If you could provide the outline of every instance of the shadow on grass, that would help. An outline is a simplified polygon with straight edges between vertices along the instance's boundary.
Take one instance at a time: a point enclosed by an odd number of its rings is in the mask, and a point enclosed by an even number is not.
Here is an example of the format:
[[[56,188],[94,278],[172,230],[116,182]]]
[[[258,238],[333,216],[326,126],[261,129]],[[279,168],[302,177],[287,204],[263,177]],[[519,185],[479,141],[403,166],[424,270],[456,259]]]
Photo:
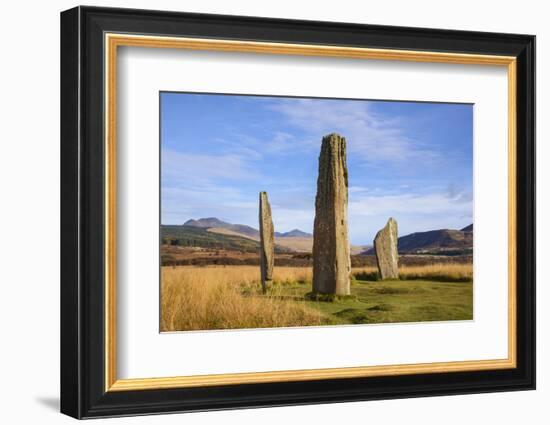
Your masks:
[[[304,295],[304,299],[311,301],[328,302],[351,301],[356,301],[358,296],[354,295],[343,295],[329,294],[325,294],[314,292],[309,292]]]
[[[424,274],[404,273],[400,273],[398,280],[404,281],[411,280],[418,280],[442,282],[459,282],[468,283],[472,281],[471,277],[461,276],[453,276],[446,274]],[[376,271],[369,272],[364,271],[360,272],[352,273],[352,281],[363,281],[373,282],[382,281],[380,274]],[[364,283],[366,282],[359,282]]]
[[[469,283],[473,280],[469,277],[456,277],[443,274],[439,274],[427,275],[424,276],[420,275],[408,274],[400,275],[399,280],[416,280],[433,281],[450,283],[454,282],[461,283]]]

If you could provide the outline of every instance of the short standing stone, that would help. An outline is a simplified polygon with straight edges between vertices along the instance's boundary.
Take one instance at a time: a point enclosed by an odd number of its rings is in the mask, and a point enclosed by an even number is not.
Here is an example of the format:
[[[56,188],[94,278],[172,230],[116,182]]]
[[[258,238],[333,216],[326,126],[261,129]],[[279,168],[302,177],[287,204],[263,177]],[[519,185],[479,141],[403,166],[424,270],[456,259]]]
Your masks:
[[[259,218],[260,240],[260,258],[261,276],[262,288],[264,292],[271,286],[273,277],[274,261],[274,226],[273,226],[271,209],[266,192],[260,192],[259,197]]]
[[[399,276],[398,271],[398,228],[396,220],[390,217],[385,227],[378,232],[374,240],[374,248],[379,272],[382,279],[398,279]]]
[[[323,294],[350,295],[350,252],[348,230],[348,174],[346,162],[346,139],[337,134],[331,134],[323,137],[319,159],[319,171],[317,183],[317,191],[315,208],[313,255],[313,292]]]

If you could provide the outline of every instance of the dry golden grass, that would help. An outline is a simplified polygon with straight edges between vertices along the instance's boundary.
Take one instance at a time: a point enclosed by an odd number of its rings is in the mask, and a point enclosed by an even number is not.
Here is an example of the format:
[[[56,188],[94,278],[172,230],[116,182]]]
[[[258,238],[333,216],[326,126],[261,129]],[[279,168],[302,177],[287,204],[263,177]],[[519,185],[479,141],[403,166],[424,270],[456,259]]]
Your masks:
[[[414,279],[429,279],[443,281],[469,281],[473,279],[473,269],[472,264],[448,263],[450,264],[436,264],[421,266],[412,266],[404,267],[400,272],[400,278],[405,280]]]
[[[161,308],[161,331],[282,327],[320,325],[330,323],[330,318],[318,309],[312,308],[311,303],[289,295],[298,284],[301,293],[309,291],[312,278],[312,269],[308,267],[275,267],[274,286],[267,295],[262,295],[260,289],[260,272],[258,266],[182,266],[182,267],[162,267]],[[450,264],[400,267],[400,280],[430,280],[440,282],[464,282],[472,280],[472,264]],[[352,268],[352,275],[361,280],[374,280],[377,271],[375,267]]]
[[[472,264],[458,263],[441,263],[439,264],[433,264],[418,266],[407,266],[399,268],[399,275],[401,280],[415,280],[422,279],[442,281],[446,281],[459,282],[472,280],[473,276],[473,271]],[[377,267],[352,268],[352,275],[358,276],[365,275],[373,275],[377,273]]]
[[[283,300],[282,288],[286,282],[311,279],[311,270],[304,268],[278,268],[273,280],[283,285],[276,285],[269,295],[263,296],[259,295],[259,268],[252,266],[223,267],[163,267],[162,272],[161,307],[161,331],[279,327],[317,325],[322,324],[323,318],[321,313],[306,306],[304,302]]]

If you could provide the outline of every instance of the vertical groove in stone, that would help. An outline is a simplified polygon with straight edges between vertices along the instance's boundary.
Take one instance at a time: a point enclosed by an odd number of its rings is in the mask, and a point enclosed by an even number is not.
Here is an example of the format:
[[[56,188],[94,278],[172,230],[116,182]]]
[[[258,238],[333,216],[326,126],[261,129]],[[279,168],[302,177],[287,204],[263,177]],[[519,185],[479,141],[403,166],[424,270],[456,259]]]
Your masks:
[[[351,268],[348,229],[348,174],[346,160],[346,142],[344,137],[334,133],[323,137],[319,159],[319,169],[315,210],[313,254],[313,292],[324,294],[350,295],[350,272]]]
[[[271,286],[273,277],[274,261],[274,226],[273,226],[271,209],[266,192],[260,192],[259,197],[259,219],[260,241],[260,258],[261,278],[262,288],[264,292]]]

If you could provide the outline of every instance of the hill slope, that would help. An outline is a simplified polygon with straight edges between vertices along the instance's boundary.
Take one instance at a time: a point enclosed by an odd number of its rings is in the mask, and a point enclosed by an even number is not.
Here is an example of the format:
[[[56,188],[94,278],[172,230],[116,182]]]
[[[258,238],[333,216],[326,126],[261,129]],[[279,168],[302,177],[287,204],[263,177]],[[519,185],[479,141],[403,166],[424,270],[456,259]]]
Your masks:
[[[195,247],[211,249],[222,249],[232,251],[252,252],[254,253],[259,252],[260,245],[258,241],[227,230],[225,234],[213,232],[205,228],[186,225],[161,225],[161,238],[163,244],[188,247]],[[288,253],[294,250],[282,245],[275,244],[275,253]]]
[[[193,228],[202,229],[214,234],[229,236],[246,238],[255,241],[260,241],[260,235],[258,230],[250,226],[239,224],[234,224],[223,221],[215,217],[207,217],[209,218],[191,219],[185,222],[183,226]],[[291,252],[304,253],[312,251],[313,241],[313,235],[298,229],[294,229],[287,232],[274,232],[276,247],[280,252]],[[351,251],[352,255],[359,254],[367,249],[367,246],[359,246],[351,245]]]
[[[184,223],[184,226],[194,227],[207,229],[210,228],[217,228],[226,229],[244,236],[255,239],[259,239],[259,231],[249,226],[240,224],[233,224],[226,222],[220,220],[214,217],[210,217],[208,218],[202,218],[197,220],[191,219]]]
[[[206,229],[210,232],[221,234],[246,237],[258,241],[260,237],[259,231],[253,227],[241,224],[234,224],[220,220],[214,217],[207,218],[192,219],[185,222],[183,226],[187,226]],[[311,247],[305,248],[310,243],[306,240],[312,238],[311,234],[298,229],[294,229],[288,232],[275,232],[274,235],[281,243],[279,244],[292,248],[292,245],[299,246],[298,251],[311,250]]]
[[[398,239],[398,251],[408,253],[438,253],[442,254],[447,253],[464,253],[471,250],[473,246],[473,233],[461,230],[441,229],[432,231],[415,233],[399,238]]]
[[[456,255],[471,254],[473,247],[473,225],[469,225],[461,230],[447,229],[442,229],[423,232],[418,232],[403,236],[398,238],[398,250],[400,254],[421,254],[444,255]],[[369,249],[363,253],[369,255],[374,254],[373,249]]]
[[[473,232],[473,224],[471,224],[461,229],[461,231],[466,232]]]
[[[253,240],[258,241],[260,240],[259,233],[257,237],[244,234],[227,228],[219,227],[210,227],[212,228],[208,228],[204,229],[210,232],[225,235],[230,235],[242,237]]]
[[[286,235],[291,232],[283,233],[275,232],[275,242],[278,246],[286,248],[290,251],[301,252],[312,252],[313,239],[312,236],[307,237],[291,236],[280,236],[282,235]],[[209,232],[225,235],[228,235],[244,237],[253,240],[260,241],[259,232],[257,237],[250,236],[225,228],[217,227],[205,229]]]
[[[179,246],[198,247],[204,248],[219,249],[236,250],[246,252],[256,252],[259,248],[259,243],[251,239],[235,235],[224,235],[211,232],[204,228],[185,225],[161,225],[161,236],[163,243]]]

